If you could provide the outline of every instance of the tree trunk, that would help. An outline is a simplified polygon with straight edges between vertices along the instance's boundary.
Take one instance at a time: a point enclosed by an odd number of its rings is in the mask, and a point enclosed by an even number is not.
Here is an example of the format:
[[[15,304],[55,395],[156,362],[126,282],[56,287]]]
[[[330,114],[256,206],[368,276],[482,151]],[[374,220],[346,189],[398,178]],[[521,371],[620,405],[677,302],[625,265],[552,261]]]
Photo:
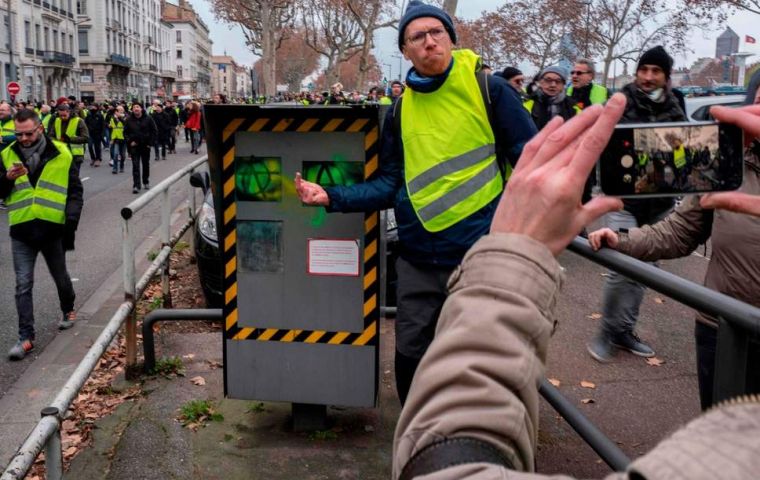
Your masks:
[[[271,5],[267,2],[262,2],[261,11],[261,23],[262,27],[261,38],[262,64],[262,70],[261,74],[263,83],[264,96],[274,96],[276,92],[276,82],[275,78],[276,66],[276,43],[275,38],[276,34],[275,25],[273,25],[273,11]]]
[[[372,40],[371,33],[367,32],[365,35],[364,41],[360,55],[359,64],[358,68],[359,72],[356,88],[362,92],[366,83],[366,76],[369,69],[369,58]]]
[[[445,0],[444,2],[443,9],[453,18],[455,15],[456,10],[458,1],[456,0]]]

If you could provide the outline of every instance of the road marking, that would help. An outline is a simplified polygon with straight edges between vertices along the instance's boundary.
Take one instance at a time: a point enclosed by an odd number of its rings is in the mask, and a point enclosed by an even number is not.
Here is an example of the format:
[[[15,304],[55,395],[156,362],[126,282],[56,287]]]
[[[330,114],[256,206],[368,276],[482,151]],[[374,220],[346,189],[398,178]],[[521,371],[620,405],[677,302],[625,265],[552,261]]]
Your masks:
[[[71,281],[73,282],[77,282],[80,280],[77,278],[71,278]]]
[[[707,260],[709,261],[710,259],[710,257],[705,256],[695,251],[691,253],[691,255],[706,259]]]
[[[82,182],[86,181],[90,179],[90,177],[85,177],[81,179]]]

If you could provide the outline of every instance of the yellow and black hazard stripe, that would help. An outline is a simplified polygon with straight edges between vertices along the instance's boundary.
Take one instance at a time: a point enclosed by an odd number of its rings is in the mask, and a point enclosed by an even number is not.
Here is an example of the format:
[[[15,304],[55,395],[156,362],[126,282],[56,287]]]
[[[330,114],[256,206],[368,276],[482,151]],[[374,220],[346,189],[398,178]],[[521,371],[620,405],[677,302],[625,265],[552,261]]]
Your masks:
[[[364,314],[363,330],[358,332],[260,328],[241,327],[238,322],[237,285],[235,174],[235,133],[240,132],[364,132],[365,162],[365,180],[369,180],[376,175],[379,161],[379,129],[375,110],[350,109],[342,110],[339,118],[335,118],[335,113],[327,110],[294,110],[286,112],[256,108],[259,117],[234,118],[227,122],[221,133],[222,158],[218,160],[222,181],[222,224],[220,242],[224,267],[224,300],[225,338],[232,340],[246,340],[360,346],[377,345],[379,313],[379,214],[375,212],[365,214],[364,257]]]

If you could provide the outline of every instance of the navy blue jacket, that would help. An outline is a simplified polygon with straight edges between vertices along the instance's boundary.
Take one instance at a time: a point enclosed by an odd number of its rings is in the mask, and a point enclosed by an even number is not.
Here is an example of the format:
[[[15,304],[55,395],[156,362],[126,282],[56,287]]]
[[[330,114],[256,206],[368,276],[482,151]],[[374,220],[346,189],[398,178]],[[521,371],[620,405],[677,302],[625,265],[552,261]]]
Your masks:
[[[404,179],[403,149],[400,133],[396,131],[392,107],[385,118],[381,137],[379,171],[375,178],[368,182],[347,187],[341,186],[326,188],[330,201],[329,211],[340,212],[356,212],[380,210],[394,207],[398,228],[400,255],[410,263],[451,267],[459,264],[467,251],[478,239],[489,231],[491,221],[500,197],[476,212],[443,231],[433,233],[424,229],[411,204]],[[537,132],[536,128],[525,109],[517,92],[501,77],[488,76],[488,84],[493,112],[494,134],[501,161],[508,161],[513,167],[516,163],[524,146]]]

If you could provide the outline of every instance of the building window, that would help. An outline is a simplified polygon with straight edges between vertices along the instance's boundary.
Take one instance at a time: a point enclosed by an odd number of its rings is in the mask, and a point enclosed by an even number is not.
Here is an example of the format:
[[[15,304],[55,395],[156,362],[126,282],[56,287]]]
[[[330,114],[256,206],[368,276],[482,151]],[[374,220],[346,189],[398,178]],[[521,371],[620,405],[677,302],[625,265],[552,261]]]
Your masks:
[[[4,33],[3,38],[4,36],[5,49],[10,50],[10,29],[9,24],[10,26],[9,18],[6,14],[3,18]]]
[[[32,49],[31,28],[31,24],[29,21],[25,21],[24,24],[24,31],[25,45],[26,49]]]
[[[48,27],[44,27],[44,50],[49,50],[49,29]]]
[[[34,48],[38,50],[40,49],[41,43],[41,28],[39,24],[35,24],[35,43]]]
[[[177,67],[177,77],[179,78],[183,78],[183,69],[181,65],[180,65],[178,66]]]
[[[182,41],[182,31],[178,30],[176,32],[176,41],[177,43],[181,43]]]
[[[182,54],[182,50],[181,49],[177,49],[176,52],[176,57],[177,59],[181,59],[183,58]]]
[[[93,69],[82,69],[81,71],[80,82],[83,83],[93,83],[94,72]]]

